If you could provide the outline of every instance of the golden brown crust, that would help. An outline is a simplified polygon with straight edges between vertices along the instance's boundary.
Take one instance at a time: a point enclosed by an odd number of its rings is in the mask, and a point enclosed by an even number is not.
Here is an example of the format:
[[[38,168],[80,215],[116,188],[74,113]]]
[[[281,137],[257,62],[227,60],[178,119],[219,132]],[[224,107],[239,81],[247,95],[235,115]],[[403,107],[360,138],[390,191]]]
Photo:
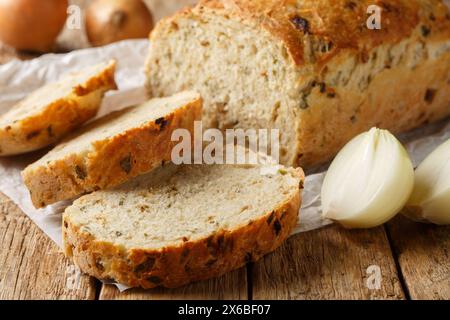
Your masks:
[[[198,98],[165,117],[138,127],[131,129],[120,135],[116,135],[112,138],[96,142],[93,146],[94,150],[86,155],[80,155],[74,152],[61,159],[55,160],[48,164],[39,166],[31,166],[25,169],[22,174],[24,181],[30,192],[33,204],[38,208],[88,192],[115,186],[143,173],[147,172],[159,166],[162,162],[171,160],[171,151],[176,142],[171,141],[172,132],[179,128],[184,128],[193,133],[194,127],[194,121],[201,119],[202,101]]]
[[[398,133],[450,116],[450,10],[442,0],[276,0],[202,0],[196,8],[184,10],[157,26],[151,37],[155,43],[160,38],[170,37],[170,26],[185,18],[195,20],[212,20],[217,15],[252,27],[256,30],[263,28],[271,33],[274,42],[281,42],[289,54],[287,64],[293,71],[289,77],[296,80],[288,85],[298,87],[298,97],[293,97],[292,119],[285,119],[295,128],[297,139],[282,147],[296,150],[294,156],[283,160],[283,164],[308,168],[324,163],[331,159],[342,146],[357,134],[376,126]],[[377,5],[382,8],[382,30],[370,30],[365,26],[369,16],[366,12],[369,5]],[[214,106],[205,105],[205,110],[214,109]],[[280,53],[278,60],[286,60]],[[239,119],[226,119],[225,122]],[[286,79],[274,79],[281,82]],[[229,110],[235,106],[228,105]]]
[[[286,203],[282,203],[279,207],[246,225],[240,227],[234,230],[219,230],[213,235],[201,240],[185,242],[179,246],[162,248],[158,250],[147,250],[143,248],[126,249],[108,242],[97,240],[85,231],[80,231],[79,226],[73,225],[68,215],[64,215],[63,224],[63,233],[64,249],[67,256],[72,258],[75,264],[84,272],[99,279],[113,280],[131,287],[153,288],[160,286],[175,288],[191,282],[219,276],[225,273],[239,268],[252,261],[256,261],[277,248],[288,238],[296,225],[301,201],[301,190],[297,189]],[[299,168],[297,171],[303,182],[303,172]]]
[[[420,23],[427,25],[433,24],[433,37],[448,37],[450,33],[450,20],[447,7],[441,0],[362,0],[358,1],[344,0],[259,0],[252,1],[240,0],[202,0],[192,12],[196,15],[201,15],[204,10],[214,10],[219,14],[224,14],[246,20],[252,20],[283,41],[294,62],[299,65],[309,62],[304,49],[305,37],[315,38],[331,43],[332,50],[320,56],[320,60],[326,61],[344,49],[354,49],[361,52],[370,50],[382,44],[394,44],[409,36]],[[371,30],[366,26],[366,22],[369,17],[367,10],[370,5],[378,5],[382,10],[382,30]]]
[[[101,103],[102,98],[106,91],[117,89],[114,77],[115,72],[116,62],[112,61],[101,73],[90,79],[86,83],[73,87],[71,94],[48,105],[40,112],[0,129],[0,156],[4,156],[15,155],[37,150],[50,145],[58,141],[63,137],[95,116]]]
[[[370,84],[364,91],[358,88],[361,82],[355,81],[349,84],[333,86],[328,82],[318,83],[309,96],[310,105],[308,109],[302,112],[298,144],[299,155],[296,164],[305,167],[311,167],[327,161],[341,149],[350,139],[372,127],[377,127],[390,130],[394,134],[401,133],[444,118],[450,115],[450,52],[435,60],[428,60],[412,68],[406,65],[387,68],[372,78],[366,77]],[[325,92],[319,87],[326,86]]]

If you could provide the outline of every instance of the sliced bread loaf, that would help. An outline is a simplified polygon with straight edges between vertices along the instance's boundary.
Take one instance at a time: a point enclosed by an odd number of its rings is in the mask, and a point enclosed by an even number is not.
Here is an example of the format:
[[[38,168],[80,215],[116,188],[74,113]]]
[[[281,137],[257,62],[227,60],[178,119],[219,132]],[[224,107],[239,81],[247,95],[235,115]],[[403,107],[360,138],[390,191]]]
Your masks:
[[[65,135],[95,116],[106,91],[117,88],[114,77],[116,62],[112,60],[108,63],[102,63],[65,76],[57,82],[48,84],[34,92],[11,108],[8,112],[0,117],[0,156],[21,154],[39,149],[54,143],[59,140]]]
[[[80,198],[67,208],[63,217],[63,237],[65,253],[85,272],[99,279],[114,280],[127,286],[150,288],[158,286],[177,287],[191,282],[221,275],[258,259],[277,248],[289,236],[297,222],[303,184],[303,172],[299,169],[282,168],[269,175],[263,175],[259,166],[210,165],[186,165],[177,167],[170,164],[113,189],[95,192]]]
[[[154,96],[163,96],[188,88],[198,91],[204,99],[204,126],[251,129],[276,128],[280,130],[280,161],[287,165],[313,166],[328,160],[354,136],[374,126],[385,128],[398,133],[450,115],[450,11],[447,0],[389,0],[381,1],[361,0],[357,1],[341,0],[201,0],[195,8],[181,11],[171,18],[162,20],[152,32],[147,68],[149,92]],[[366,21],[370,21],[367,11],[375,2],[382,12],[381,30],[366,28]]]
[[[22,173],[23,179],[30,192],[33,203],[36,207],[41,207],[88,192],[118,185],[137,175],[145,173],[171,159],[171,150],[176,142],[171,142],[172,132],[178,128],[184,128],[192,131],[194,127],[194,121],[201,118],[202,105],[200,96],[194,92],[182,92],[171,97],[151,100],[141,105],[116,112],[91,123],[72,136],[68,138],[42,158],[29,166]]]

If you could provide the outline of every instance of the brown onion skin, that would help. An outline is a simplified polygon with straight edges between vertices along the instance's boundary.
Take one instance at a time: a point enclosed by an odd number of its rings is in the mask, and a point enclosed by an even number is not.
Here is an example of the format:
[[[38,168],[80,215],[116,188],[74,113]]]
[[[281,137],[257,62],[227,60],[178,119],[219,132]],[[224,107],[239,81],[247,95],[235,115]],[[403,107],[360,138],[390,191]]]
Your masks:
[[[0,0],[0,40],[10,46],[18,50],[38,52],[47,52],[51,50],[56,39],[63,28],[67,17],[68,0]]]
[[[122,40],[128,39],[147,38],[153,27],[153,18],[151,13],[147,6],[140,0],[95,0],[89,6],[86,11],[86,30],[89,41],[94,46],[101,46]]]

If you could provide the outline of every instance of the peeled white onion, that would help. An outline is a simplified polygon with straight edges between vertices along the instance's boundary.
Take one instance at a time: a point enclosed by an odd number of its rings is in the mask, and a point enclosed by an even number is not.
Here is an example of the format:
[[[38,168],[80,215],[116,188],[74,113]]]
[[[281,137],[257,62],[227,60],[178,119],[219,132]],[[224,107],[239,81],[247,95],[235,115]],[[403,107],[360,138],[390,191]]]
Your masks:
[[[419,166],[415,173],[415,185],[414,190],[407,204],[405,214],[414,220],[419,221],[429,222],[440,225],[446,225],[450,224],[450,140],[448,140],[427,157]]]
[[[414,177],[414,169],[407,152],[398,140],[388,131],[374,128],[369,131],[357,136],[344,147],[333,161],[326,175],[322,189],[322,208],[324,217],[336,221],[348,228],[369,228],[382,225],[393,217],[403,208],[410,196],[413,189]]]

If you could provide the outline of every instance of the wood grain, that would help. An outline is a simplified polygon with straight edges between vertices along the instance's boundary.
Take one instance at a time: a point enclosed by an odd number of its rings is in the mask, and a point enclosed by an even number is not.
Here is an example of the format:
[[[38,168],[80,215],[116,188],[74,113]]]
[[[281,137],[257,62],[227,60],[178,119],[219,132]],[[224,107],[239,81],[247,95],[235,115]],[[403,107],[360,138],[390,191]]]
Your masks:
[[[335,226],[295,236],[278,250],[250,268],[251,277],[247,280],[247,269],[243,268],[220,278],[196,283],[179,289],[131,290],[121,293],[112,285],[102,285],[99,299],[317,299],[427,299],[450,299],[450,262],[448,252],[450,245],[450,227],[439,227],[414,223],[400,216],[386,226],[390,242],[383,228],[363,231],[351,231]],[[0,193],[0,299],[95,299],[97,281],[92,278],[80,274],[60,252],[58,247],[37,228],[10,200]],[[56,50],[60,52],[87,47],[88,43],[83,30],[64,30],[59,38]],[[0,44],[0,65],[14,58],[26,59],[38,56],[28,53],[20,53]],[[371,266],[379,266],[382,278],[380,289],[369,289],[367,285],[368,278],[367,269]],[[400,276],[407,290],[406,295],[402,290],[394,260],[401,271]],[[83,8],[90,0],[71,0],[71,3],[78,4]],[[158,0],[145,0],[149,2]],[[390,246],[394,249],[392,254]]]
[[[371,230],[364,230],[350,231],[337,226],[333,226],[322,229],[298,235],[291,238],[278,250],[253,266],[253,296],[254,300],[263,299],[405,299],[398,276],[387,238],[383,228],[378,228]],[[366,272],[370,266],[379,266],[381,273],[381,287],[377,289],[369,289],[367,285],[371,275]]]
[[[95,299],[95,284],[93,279],[85,275],[81,275],[63,255],[55,244],[35,226],[33,222],[5,196],[0,192],[0,300],[11,299]]]
[[[166,289],[160,288],[149,290],[134,289],[120,293],[118,289],[112,285],[103,285],[100,295],[100,300],[159,300],[163,299],[170,300],[180,300],[184,299],[193,300],[206,300],[210,299],[217,300],[244,300],[248,298],[247,289],[247,284],[246,267],[241,269],[227,274],[219,278],[199,282],[183,287],[176,289]]]
[[[450,259],[449,255],[450,245],[450,226],[443,227],[413,222],[404,217],[400,216],[388,224],[388,230],[396,257],[400,266],[404,281],[411,299],[431,299],[435,300],[440,299],[450,300]]]

